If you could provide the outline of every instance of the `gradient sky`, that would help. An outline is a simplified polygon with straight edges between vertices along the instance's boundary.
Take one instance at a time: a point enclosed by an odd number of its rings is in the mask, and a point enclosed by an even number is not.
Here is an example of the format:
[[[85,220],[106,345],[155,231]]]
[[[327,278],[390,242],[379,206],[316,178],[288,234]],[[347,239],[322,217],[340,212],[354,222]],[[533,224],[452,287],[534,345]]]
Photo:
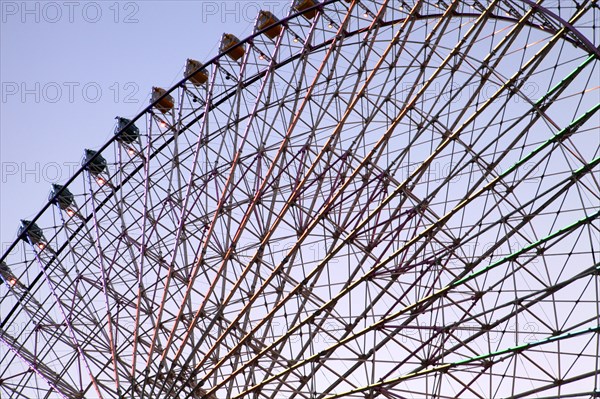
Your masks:
[[[0,1],[0,80],[1,84],[0,115],[0,238],[2,253],[14,239],[21,219],[34,217],[45,203],[52,183],[65,182],[79,166],[85,148],[99,148],[112,134],[116,116],[132,117],[148,105],[151,86],[169,87],[181,79],[186,58],[208,60],[217,54],[221,33],[228,32],[244,37],[250,34],[259,9],[269,10],[281,16],[288,14],[290,1],[269,0],[257,1],[56,1]]]
[[[260,9],[266,9],[282,17],[287,14],[291,0],[147,1],[0,1],[0,250],[2,254],[15,238],[20,219],[32,219],[46,202],[52,183],[64,183],[79,168],[85,148],[97,149],[112,136],[117,115],[132,118],[148,105],[152,85],[168,88],[181,79],[186,57],[204,61],[216,56],[221,33],[228,32],[243,38],[251,33],[255,17]],[[583,111],[574,108],[559,116],[558,126],[564,126]],[[596,151],[592,135],[591,146],[585,153]],[[542,226],[539,231],[554,230],[549,226]],[[542,131],[543,137],[551,132]]]

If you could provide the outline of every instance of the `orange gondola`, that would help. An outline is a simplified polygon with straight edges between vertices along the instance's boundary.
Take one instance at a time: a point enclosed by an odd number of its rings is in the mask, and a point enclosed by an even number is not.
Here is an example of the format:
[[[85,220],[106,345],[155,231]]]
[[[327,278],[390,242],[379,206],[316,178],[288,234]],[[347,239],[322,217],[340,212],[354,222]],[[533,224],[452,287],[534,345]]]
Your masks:
[[[186,78],[189,78],[189,81],[196,86],[200,86],[208,81],[208,75],[204,69],[198,70],[204,66],[201,62],[192,59],[188,59],[186,64],[185,75]]]
[[[170,110],[174,107],[174,100],[171,95],[167,95],[161,99],[155,106],[158,110],[164,114]],[[158,87],[153,87],[152,92],[151,102],[153,103],[166,93],[166,90]]]
[[[293,4],[293,8],[298,11],[300,12],[305,11],[303,10],[308,10],[302,14],[305,18],[310,19],[314,18],[316,15],[317,11],[318,10],[314,9],[309,10],[310,8],[315,6],[316,4],[314,0],[295,0]]]
[[[221,43],[220,52],[225,53],[231,58],[236,61],[243,57],[245,50],[244,46],[240,46],[233,48],[236,45],[240,43],[240,40],[235,36],[231,34],[223,34]]]
[[[256,26],[256,30],[259,31],[277,23],[279,21],[275,15],[268,11],[260,11],[257,20]],[[263,33],[271,39],[275,39],[279,35],[282,30],[281,25],[276,25],[269,29],[268,29]]]

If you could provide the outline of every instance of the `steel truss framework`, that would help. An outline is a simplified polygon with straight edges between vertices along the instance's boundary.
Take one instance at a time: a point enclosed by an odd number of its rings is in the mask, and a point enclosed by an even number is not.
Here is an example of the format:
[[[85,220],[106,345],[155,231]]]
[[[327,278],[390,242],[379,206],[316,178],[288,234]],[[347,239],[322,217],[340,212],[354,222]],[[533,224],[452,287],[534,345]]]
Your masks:
[[[360,1],[327,1],[307,10],[316,14],[310,19],[291,8],[288,16],[279,16],[280,32],[271,40],[263,29],[240,43],[244,56],[237,61],[223,53],[203,65],[208,81],[197,86],[185,79],[164,94],[174,97],[175,106],[164,114],[153,103],[121,130],[137,125],[141,133],[129,144],[118,136],[85,160],[83,168],[54,192],[45,207],[1,258],[5,265],[0,296],[0,398],[401,398],[598,397],[600,390],[600,234],[599,67],[600,17],[597,1]],[[69,208],[60,204],[67,193],[73,193]],[[92,168],[103,157],[107,168]]]

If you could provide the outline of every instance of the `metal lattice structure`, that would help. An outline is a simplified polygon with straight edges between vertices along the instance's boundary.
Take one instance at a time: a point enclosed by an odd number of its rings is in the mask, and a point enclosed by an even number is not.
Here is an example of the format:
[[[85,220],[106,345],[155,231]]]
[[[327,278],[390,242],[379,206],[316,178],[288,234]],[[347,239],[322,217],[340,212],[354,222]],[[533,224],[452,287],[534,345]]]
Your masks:
[[[82,168],[69,180],[53,187],[48,204],[32,221],[24,221],[17,240],[1,258],[0,398],[406,398],[598,397],[600,393],[600,278],[599,7],[596,1],[399,1],[375,0],[314,2],[297,0],[287,16],[261,13],[252,37],[224,36],[221,54],[203,64],[189,59],[186,78],[169,90],[154,88],[152,105],[132,119],[119,118],[114,139],[99,149],[86,151]]]

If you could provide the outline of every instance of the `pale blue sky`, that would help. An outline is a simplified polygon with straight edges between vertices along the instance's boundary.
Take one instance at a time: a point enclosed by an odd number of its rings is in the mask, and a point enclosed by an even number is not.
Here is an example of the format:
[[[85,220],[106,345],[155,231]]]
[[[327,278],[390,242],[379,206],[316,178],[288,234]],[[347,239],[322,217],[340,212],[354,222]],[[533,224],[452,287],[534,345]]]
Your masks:
[[[45,203],[52,183],[63,183],[78,169],[85,148],[97,149],[112,136],[116,115],[132,117],[147,106],[152,86],[169,87],[181,79],[186,57],[204,61],[216,55],[221,33],[229,32],[243,38],[251,33],[254,19],[259,9],[270,10],[280,17],[286,14],[291,0],[229,1],[89,1],[85,2],[19,1],[0,0],[0,167],[0,231],[1,253],[14,240],[20,219],[34,217]],[[574,108],[558,114],[557,125],[562,127],[586,110]],[[554,231],[564,225],[544,226],[546,220],[555,223],[558,219],[542,219],[538,232]],[[537,237],[527,237],[529,230],[524,228],[516,248],[522,247]],[[569,73],[582,60],[558,70],[557,79]],[[354,295],[355,302],[348,309],[360,308],[367,295]],[[545,77],[539,79],[547,84],[536,89],[535,94],[542,95],[551,87]],[[592,146],[581,150],[587,155],[582,159],[589,160],[588,153],[598,154],[592,137]],[[537,133],[545,140],[553,131],[543,129]],[[338,287],[346,283],[344,274],[339,274]],[[563,258],[576,264],[568,255],[553,261],[559,264]],[[525,152],[534,146],[528,139]],[[559,161],[568,158],[557,151]],[[522,155],[515,151],[507,160]],[[529,320],[525,315],[513,321]],[[544,185],[529,185],[535,190]],[[508,57],[506,62],[514,62],[514,58]],[[439,168],[432,171],[441,174]]]
[[[111,136],[116,115],[132,117],[147,105],[152,85],[169,87],[181,78],[186,58],[206,60],[216,55],[221,34],[226,31],[244,37],[251,33],[254,20],[259,9],[266,9],[283,16],[288,12],[290,2],[275,0],[247,1],[98,1],[73,2],[33,1],[25,2],[0,0],[0,79],[1,83],[0,114],[0,239],[3,251],[15,238],[20,218],[32,218],[45,203],[51,184],[65,182],[78,166],[85,148],[98,148]]]

